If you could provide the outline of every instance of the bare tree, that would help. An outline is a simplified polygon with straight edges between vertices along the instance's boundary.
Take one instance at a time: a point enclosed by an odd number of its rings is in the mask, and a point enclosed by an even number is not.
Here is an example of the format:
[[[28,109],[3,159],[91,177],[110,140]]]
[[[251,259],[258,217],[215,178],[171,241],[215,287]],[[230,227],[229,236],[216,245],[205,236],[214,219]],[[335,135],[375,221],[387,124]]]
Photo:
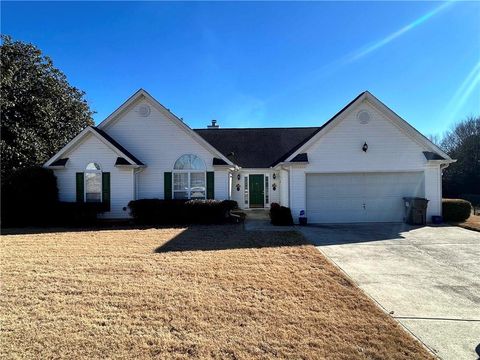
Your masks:
[[[471,116],[457,124],[449,131],[444,136],[440,144],[441,146],[452,158],[458,161],[450,166],[446,170],[444,176],[444,195],[449,196],[459,196],[462,194],[473,194],[480,195],[480,116]]]

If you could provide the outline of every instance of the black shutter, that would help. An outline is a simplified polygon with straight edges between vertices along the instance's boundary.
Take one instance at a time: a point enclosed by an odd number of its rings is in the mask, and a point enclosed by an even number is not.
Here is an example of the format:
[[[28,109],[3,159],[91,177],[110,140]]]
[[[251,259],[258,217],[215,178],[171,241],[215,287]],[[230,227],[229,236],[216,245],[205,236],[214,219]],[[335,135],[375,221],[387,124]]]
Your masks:
[[[102,202],[104,211],[110,211],[111,205],[110,207],[111,200],[110,179],[110,173],[108,172],[103,172],[102,175]]]
[[[172,199],[172,173],[170,172],[165,172],[164,175],[164,199]]]
[[[77,172],[76,175],[76,202],[84,203],[84,173],[82,172]]]
[[[214,199],[214,172],[207,172],[207,199]]]

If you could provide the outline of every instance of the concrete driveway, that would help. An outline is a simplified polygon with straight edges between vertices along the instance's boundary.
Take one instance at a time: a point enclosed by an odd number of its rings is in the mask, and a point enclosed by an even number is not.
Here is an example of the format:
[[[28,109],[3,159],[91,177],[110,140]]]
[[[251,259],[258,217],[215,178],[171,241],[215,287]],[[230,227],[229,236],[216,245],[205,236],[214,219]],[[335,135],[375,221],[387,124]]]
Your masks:
[[[442,359],[480,359],[480,233],[449,226],[415,228],[402,224],[364,224],[358,225],[309,226],[297,228],[328,257],[345,272],[368,294],[405,327]]]

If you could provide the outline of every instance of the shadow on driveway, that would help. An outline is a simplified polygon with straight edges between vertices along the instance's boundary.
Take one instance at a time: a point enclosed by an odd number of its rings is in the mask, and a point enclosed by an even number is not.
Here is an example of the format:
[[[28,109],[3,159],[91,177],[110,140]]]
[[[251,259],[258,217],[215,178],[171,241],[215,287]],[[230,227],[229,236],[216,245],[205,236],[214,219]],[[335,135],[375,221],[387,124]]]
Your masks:
[[[341,224],[319,225],[311,225],[304,227],[297,227],[311,243],[317,246],[349,244],[389,240],[400,240],[404,239],[402,233],[421,228],[423,226],[413,226],[403,223],[370,223],[366,224]]]

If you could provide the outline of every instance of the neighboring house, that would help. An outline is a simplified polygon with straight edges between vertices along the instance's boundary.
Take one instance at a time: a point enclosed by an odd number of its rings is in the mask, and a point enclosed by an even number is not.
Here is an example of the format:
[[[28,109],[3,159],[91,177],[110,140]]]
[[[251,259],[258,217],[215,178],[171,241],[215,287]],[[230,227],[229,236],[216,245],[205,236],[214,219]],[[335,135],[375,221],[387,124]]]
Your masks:
[[[193,130],[145,91],[139,90],[98,126],[86,128],[46,163],[45,167],[53,169],[58,180],[59,196],[62,201],[104,202],[109,210],[103,216],[108,219],[129,217],[127,206],[130,200],[146,198],[175,199],[235,199],[241,208],[267,208],[274,202],[290,207],[296,220],[303,209],[311,223],[366,222],[398,222],[403,220],[404,213],[403,196],[425,197],[429,200],[427,217],[441,214],[441,170],[453,161],[450,157],[368,92],[363,92],[321,127],[277,128],[221,129],[213,122],[208,128]]]

